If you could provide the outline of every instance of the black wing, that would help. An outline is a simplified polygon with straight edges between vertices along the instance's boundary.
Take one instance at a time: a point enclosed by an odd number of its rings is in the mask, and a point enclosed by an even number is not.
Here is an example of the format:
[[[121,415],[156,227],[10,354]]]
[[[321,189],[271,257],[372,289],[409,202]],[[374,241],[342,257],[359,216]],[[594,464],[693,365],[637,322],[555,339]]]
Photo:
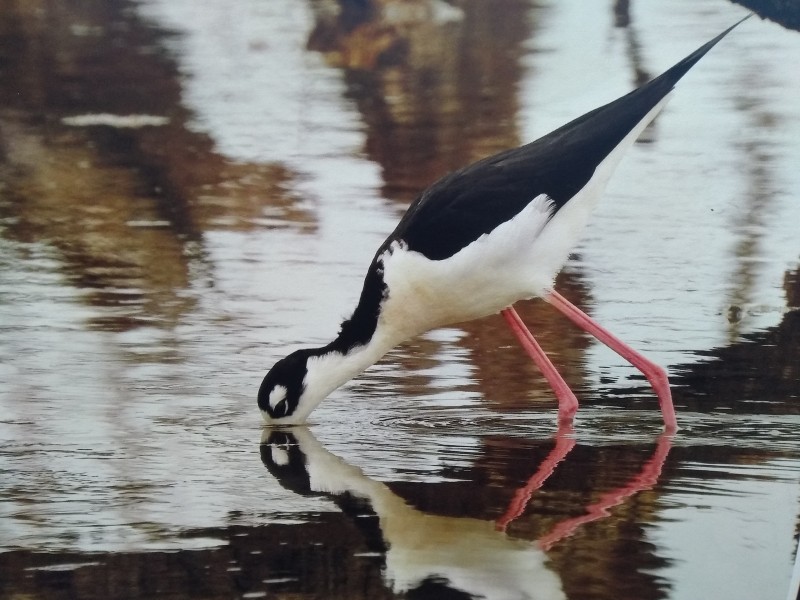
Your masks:
[[[591,178],[596,168],[657,103],[665,97],[686,72],[729,32],[740,23],[742,19],[655,79],[615,101],[594,110],[529,144],[491,156],[443,177],[428,188],[409,208],[395,230],[379,249],[376,258],[395,240],[402,240],[408,247],[435,261],[448,258],[482,235],[488,233],[517,214],[535,197],[545,194],[553,200],[557,210],[566,204]]]

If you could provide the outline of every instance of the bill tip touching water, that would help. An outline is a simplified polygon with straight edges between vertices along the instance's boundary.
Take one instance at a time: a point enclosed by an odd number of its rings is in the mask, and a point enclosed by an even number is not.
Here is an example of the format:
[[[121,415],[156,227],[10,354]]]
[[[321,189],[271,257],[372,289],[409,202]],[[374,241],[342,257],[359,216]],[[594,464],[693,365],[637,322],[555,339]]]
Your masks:
[[[667,372],[619,339],[553,289],[554,280],[575,245],[618,162],[664,106],[675,84],[715,45],[750,14],[657,77],[629,93],[574,120],[531,143],[493,155],[442,177],[421,193],[374,255],[366,274],[360,298],[351,317],[342,324],[338,337],[323,347],[298,350],[277,362],[264,378],[258,393],[258,404],[267,424],[297,424],[305,422],[312,410],[334,390],[369,367],[395,346],[429,330],[499,313],[550,384],[558,401],[558,421],[570,423],[578,408],[578,400],[513,307],[514,302],[539,297],[622,356],[645,375],[658,397],[666,431],[675,431],[677,427]]]

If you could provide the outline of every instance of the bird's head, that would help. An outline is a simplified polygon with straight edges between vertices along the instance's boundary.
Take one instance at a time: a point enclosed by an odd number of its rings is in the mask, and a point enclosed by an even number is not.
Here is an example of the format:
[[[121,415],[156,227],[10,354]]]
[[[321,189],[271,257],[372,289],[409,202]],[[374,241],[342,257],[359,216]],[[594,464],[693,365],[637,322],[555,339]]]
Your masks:
[[[308,359],[311,353],[306,350],[298,350],[287,356],[276,363],[263,379],[258,394],[258,405],[266,422],[270,424],[285,424],[290,425],[303,423],[308,415],[321,399],[313,399],[308,397],[306,386],[306,379],[308,372]]]
[[[329,345],[324,347],[298,350],[277,362],[267,374],[260,387],[258,395],[258,405],[267,424],[274,425],[294,425],[303,424],[308,416],[329,394],[377,360],[375,353],[365,353],[362,346],[352,346],[347,353]]]

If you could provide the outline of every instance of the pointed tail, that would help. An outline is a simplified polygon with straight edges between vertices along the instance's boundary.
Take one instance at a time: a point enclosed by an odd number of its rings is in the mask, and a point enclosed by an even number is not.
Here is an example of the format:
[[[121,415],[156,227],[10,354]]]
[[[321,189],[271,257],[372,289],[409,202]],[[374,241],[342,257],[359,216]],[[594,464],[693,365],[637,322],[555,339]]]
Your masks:
[[[640,89],[653,87],[651,88],[667,87],[663,94],[668,93],[681,78],[711,49],[730,32],[743,22],[751,17],[753,13],[750,13],[739,21],[709,41],[659,76],[647,83]]]

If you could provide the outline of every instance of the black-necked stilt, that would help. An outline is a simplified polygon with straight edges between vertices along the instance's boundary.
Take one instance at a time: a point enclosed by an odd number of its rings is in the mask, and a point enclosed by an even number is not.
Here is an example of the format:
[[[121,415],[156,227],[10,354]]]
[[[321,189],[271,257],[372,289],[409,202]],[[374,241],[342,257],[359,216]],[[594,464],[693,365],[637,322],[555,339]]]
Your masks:
[[[580,117],[532,143],[491,156],[441,178],[420,195],[376,253],[366,276],[360,299],[352,317],[343,323],[338,337],[326,346],[296,351],[275,364],[263,380],[257,401],[267,423],[303,423],[313,409],[331,392],[379,360],[391,347],[431,329],[500,312],[553,388],[559,403],[559,421],[570,421],[579,407],[576,398],[511,305],[518,300],[539,296],[643,372],[658,396],[666,429],[672,431],[677,427],[666,371],[625,344],[552,289],[553,284],[618,161],[665,104],[670,92],[683,75],[739,23],[735,24],[653,80],[626,95]]]

